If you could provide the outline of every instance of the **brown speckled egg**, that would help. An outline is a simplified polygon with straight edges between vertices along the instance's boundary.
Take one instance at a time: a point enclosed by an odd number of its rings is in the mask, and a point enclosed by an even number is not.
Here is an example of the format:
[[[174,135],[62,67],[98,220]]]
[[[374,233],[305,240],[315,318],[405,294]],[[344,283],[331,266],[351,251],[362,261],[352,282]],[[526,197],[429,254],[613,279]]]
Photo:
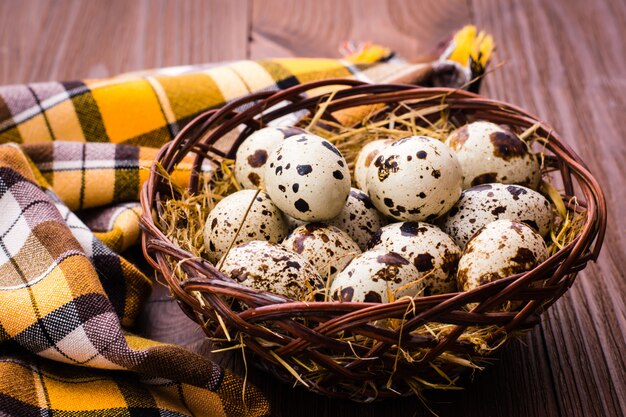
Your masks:
[[[488,224],[468,242],[459,262],[457,277],[459,289],[467,291],[493,281],[530,270],[548,258],[546,245],[542,237],[526,224],[510,220],[498,220]]]
[[[388,223],[386,219],[375,207],[366,193],[356,188],[352,188],[345,206],[339,215],[326,223],[333,225],[346,232],[359,246],[361,250],[365,250],[369,241],[375,233],[382,227]]]
[[[413,136],[395,142],[381,150],[379,154],[368,170],[368,193],[373,203],[379,211],[398,220],[413,221],[432,220],[448,211],[460,196],[462,189],[462,171],[455,153],[441,142],[435,139],[423,136]]]
[[[368,168],[382,149],[394,141],[382,139],[370,142],[363,146],[359,153],[354,166],[354,179],[357,187],[362,190],[367,190],[367,176]]]
[[[549,231],[552,218],[552,213],[550,205],[547,199],[539,193],[528,188],[519,185],[494,183],[475,186],[464,191],[458,201],[442,220],[442,229],[455,239],[456,243],[463,248],[473,235],[485,225],[499,219],[507,219],[520,221],[530,226],[544,237]]]
[[[237,151],[234,169],[235,177],[243,188],[252,189],[257,188],[262,185],[264,178],[265,165],[270,153],[281,144],[283,140],[293,135],[307,133],[303,130],[295,127],[266,127],[252,133],[239,147]]]
[[[394,223],[384,227],[370,240],[370,249],[375,250],[383,250],[396,252],[410,261],[416,268],[420,277],[424,277],[424,296],[448,293],[457,291],[455,276],[458,261],[462,252],[449,235],[445,233],[436,226],[427,223],[415,222],[405,222],[403,223]]]
[[[278,294],[295,300],[306,301],[316,291],[322,290],[325,285],[324,281],[310,263],[299,255],[288,251],[282,246],[263,241],[253,241],[238,246],[230,250],[228,254],[221,261],[221,271],[243,285],[259,290]]]
[[[476,185],[487,183],[496,183],[519,184],[536,190],[540,180],[540,169],[536,158],[526,143],[512,132],[504,127],[489,122],[479,121],[464,126],[452,132],[446,140],[446,144],[455,151],[463,170],[464,177],[463,188],[469,188]]]
[[[340,213],[346,202],[350,189],[350,173],[346,161],[336,147],[326,140],[318,136],[310,134],[302,134],[287,138],[270,155],[268,159],[265,174],[265,180],[267,192],[278,207],[286,214],[299,220],[309,221],[320,221],[332,219]]]
[[[330,287],[330,299],[347,302],[368,302],[385,303],[390,301],[390,292],[394,300],[404,296],[412,297],[422,295],[423,285],[419,278],[418,272],[410,262],[395,252],[378,251],[368,251],[353,259],[347,267],[336,276]]]
[[[309,223],[295,229],[282,243],[285,248],[300,255],[311,263],[323,278],[334,277],[335,274],[343,269],[353,258],[361,253],[360,249],[347,233],[333,226],[320,223]]]
[[[288,228],[285,218],[266,193],[262,192],[254,199],[256,190],[241,190],[226,197],[217,204],[209,214],[205,224],[204,235],[205,248],[210,262],[217,262],[227,250],[242,223],[246,210],[255,199],[233,246],[255,240],[264,240],[276,243],[280,242],[288,233]]]

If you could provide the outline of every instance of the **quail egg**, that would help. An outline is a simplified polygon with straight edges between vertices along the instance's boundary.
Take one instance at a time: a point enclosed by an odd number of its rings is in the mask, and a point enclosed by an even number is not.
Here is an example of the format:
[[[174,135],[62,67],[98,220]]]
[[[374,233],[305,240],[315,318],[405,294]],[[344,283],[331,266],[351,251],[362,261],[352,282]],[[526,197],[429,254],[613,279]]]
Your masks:
[[[345,204],[350,190],[350,173],[345,159],[333,144],[322,138],[311,134],[299,134],[286,139],[269,156],[265,172],[265,179],[267,192],[278,207],[286,214],[299,220],[310,221],[319,221],[328,220],[339,215]]]
[[[423,290],[423,284],[419,279],[419,273],[411,263],[397,253],[379,250],[365,252],[352,260],[344,270],[337,274],[330,287],[330,297],[335,300],[347,302],[366,302],[385,303],[404,296],[419,296]]]
[[[382,227],[388,223],[386,219],[375,207],[366,193],[356,188],[351,188],[347,202],[339,215],[326,223],[333,225],[346,232],[359,246],[361,250],[365,250],[369,241],[375,233]]]
[[[463,170],[464,177],[463,188],[469,188],[476,185],[487,183],[496,183],[519,184],[536,190],[540,180],[540,169],[536,158],[526,143],[511,131],[506,128],[490,122],[479,121],[464,126],[452,132],[446,140],[446,144],[455,151]]]
[[[512,220],[503,219],[492,222],[483,227],[468,243],[459,262],[457,277],[459,289],[465,291],[471,290],[487,283],[532,269],[548,258],[548,253],[545,242],[539,234],[526,224]]]
[[[237,150],[234,171],[235,177],[243,188],[252,189],[260,187],[263,183],[265,166],[269,154],[285,139],[293,135],[306,133],[302,129],[294,127],[266,127],[256,131],[246,138]]]
[[[381,139],[370,142],[363,146],[359,153],[354,166],[354,179],[357,187],[362,190],[367,190],[367,175],[368,169],[372,162],[382,149],[394,141],[388,139],[388,140]]]
[[[306,301],[316,291],[325,289],[325,283],[312,265],[305,259],[299,255],[288,251],[281,246],[264,241],[252,241],[238,246],[230,250],[220,262],[222,272],[242,284],[260,291],[265,291],[284,296],[294,300]]]
[[[461,251],[452,238],[436,226],[421,222],[404,222],[391,224],[382,228],[370,241],[370,250],[382,250],[396,252],[411,262],[416,268],[420,277],[424,277],[424,296],[448,293],[457,291],[456,282],[456,270]]]
[[[530,226],[542,236],[546,236],[549,231],[552,218],[552,213],[550,205],[547,199],[539,193],[528,188],[519,185],[494,183],[475,186],[464,191],[458,201],[442,220],[442,229],[451,236],[462,249],[473,235],[485,225],[496,220],[505,219],[520,221]]]
[[[256,190],[241,190],[226,197],[217,204],[209,214],[205,224],[204,235],[204,242],[208,257],[211,262],[216,262],[228,249],[235,237],[234,246],[254,240],[263,240],[278,243],[288,234],[288,228],[285,218],[266,193],[260,192],[255,199]],[[251,207],[244,222],[245,212]],[[242,230],[238,233],[240,225]]]
[[[395,142],[381,150],[368,170],[368,194],[379,211],[398,220],[411,221],[432,220],[449,210],[460,196],[462,188],[462,170],[454,152],[438,140],[424,136],[412,136]]]
[[[322,277],[332,279],[337,272],[342,270],[353,258],[361,253],[359,246],[355,243],[347,233],[334,226],[328,225],[321,223],[309,223],[295,229],[282,243],[285,248],[300,255],[311,263]]]

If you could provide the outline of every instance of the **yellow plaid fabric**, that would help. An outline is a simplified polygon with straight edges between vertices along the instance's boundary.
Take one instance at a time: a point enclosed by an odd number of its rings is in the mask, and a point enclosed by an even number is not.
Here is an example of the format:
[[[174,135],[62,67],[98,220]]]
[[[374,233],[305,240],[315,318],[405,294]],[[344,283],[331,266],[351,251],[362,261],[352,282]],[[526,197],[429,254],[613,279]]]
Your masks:
[[[312,80],[341,77],[378,81],[417,67],[394,59],[387,49],[380,48],[367,53],[360,51],[354,56],[367,56],[369,61],[321,59],[280,59],[234,62],[223,65],[181,67],[125,75],[110,79],[0,86],[0,415],[20,417],[45,415],[64,416],[268,416],[270,407],[260,392],[207,359],[182,348],[149,340],[129,334],[143,301],[150,292],[151,282],[120,254],[137,243],[140,236],[138,194],[159,146],[174,137],[196,114],[255,91],[281,89]],[[183,183],[189,174],[190,163],[181,163],[176,177]]]
[[[201,67],[180,67],[152,72],[131,74],[111,79],[67,82],[53,82],[4,87],[0,91],[0,142],[31,143],[42,143],[56,141],[97,142],[157,147],[169,140],[189,121],[200,112],[220,106],[226,102],[254,91],[282,89],[313,80],[340,77],[368,79],[367,73],[381,64],[353,64],[343,59],[283,59],[235,62],[224,65]],[[408,64],[398,63],[391,65],[401,68]]]
[[[178,347],[159,343],[129,334],[125,329],[132,327],[142,302],[149,293],[151,284],[141,272],[105,245],[48,187],[43,176],[17,145],[0,145],[0,302],[0,391],[0,414],[12,416],[49,415],[144,415],[151,413],[158,415],[259,416],[268,414],[268,405],[255,387],[247,387],[243,398],[243,382],[205,358]],[[114,243],[120,251],[137,238],[136,223],[128,219],[131,212],[136,218],[136,207],[130,205],[85,215],[96,230],[103,217],[108,217],[114,226],[103,229],[125,229]]]

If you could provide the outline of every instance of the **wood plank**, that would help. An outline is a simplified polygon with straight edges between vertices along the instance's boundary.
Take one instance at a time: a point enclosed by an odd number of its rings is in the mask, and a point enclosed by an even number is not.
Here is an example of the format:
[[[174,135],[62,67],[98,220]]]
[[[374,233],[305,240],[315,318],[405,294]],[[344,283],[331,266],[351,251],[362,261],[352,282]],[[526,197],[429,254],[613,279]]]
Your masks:
[[[350,40],[375,42],[390,47],[403,57],[411,58],[429,52],[433,46],[469,21],[469,10],[465,0],[455,0],[447,1],[427,0],[408,2],[401,0],[350,0],[338,2],[333,0],[308,0],[300,1],[268,0],[252,0],[252,24],[250,52],[251,59],[279,56],[339,57],[338,48],[342,41]]]
[[[626,288],[621,262],[624,256],[626,221],[617,214],[626,195],[624,189],[626,145],[623,138],[626,133],[622,115],[626,107],[626,78],[616,70],[626,64],[622,40],[626,6],[623,2],[606,0],[590,4],[584,1],[562,2],[501,2],[489,0],[475,0],[474,11],[477,22],[493,32],[499,43],[499,58],[507,62],[506,67],[488,77],[485,94],[521,105],[553,124],[587,163],[603,186],[608,197],[609,211],[609,228],[603,252],[598,262],[581,273],[571,291],[547,313],[544,325],[547,352],[562,416],[618,416],[626,413],[625,400],[626,372],[625,341],[626,311],[623,300]]]
[[[245,58],[247,53],[248,27],[248,0],[220,1],[193,0],[182,2],[171,0],[137,1],[113,0],[103,2],[71,0],[7,0],[0,3],[0,16],[6,16],[4,24],[0,26],[0,84],[50,80],[106,77],[124,72],[165,66],[191,64]]]

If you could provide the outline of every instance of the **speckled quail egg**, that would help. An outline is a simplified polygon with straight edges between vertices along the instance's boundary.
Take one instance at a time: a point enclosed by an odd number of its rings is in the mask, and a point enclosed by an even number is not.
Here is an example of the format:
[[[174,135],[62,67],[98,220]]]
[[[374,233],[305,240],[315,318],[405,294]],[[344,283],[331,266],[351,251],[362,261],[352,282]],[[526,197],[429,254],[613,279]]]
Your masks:
[[[276,243],[280,242],[288,233],[288,228],[285,218],[266,193],[260,192],[255,199],[256,190],[241,190],[226,197],[217,204],[209,214],[205,224],[204,235],[204,242],[208,257],[211,262],[216,262],[227,250],[236,236],[235,245],[255,240],[264,240]],[[250,206],[250,210],[244,222],[244,215]],[[243,221],[242,231],[237,233]]]
[[[519,185],[494,183],[475,186],[464,191],[458,201],[442,220],[442,229],[451,236],[462,249],[473,235],[486,224],[501,219],[517,220],[529,225],[542,236],[546,236],[549,231],[552,218],[550,205],[547,199],[539,193],[528,188]]]
[[[368,194],[379,211],[398,220],[413,221],[432,220],[449,210],[460,196],[462,188],[462,170],[454,152],[438,140],[424,136],[413,136],[395,142],[381,150],[379,154],[368,170]]]
[[[357,157],[354,168],[354,179],[357,187],[362,190],[367,190],[367,175],[368,169],[372,162],[382,149],[394,141],[382,139],[370,142],[363,146]]]
[[[386,219],[375,207],[366,193],[356,188],[352,188],[345,206],[339,215],[326,223],[333,225],[346,232],[359,246],[361,250],[365,250],[369,241],[375,233],[382,227],[388,223]]]
[[[463,126],[452,132],[446,140],[446,144],[455,151],[463,169],[464,177],[464,188],[486,183],[496,183],[519,184],[536,190],[540,180],[540,169],[536,158],[526,143],[511,131],[506,128],[490,122],[480,121]]]
[[[529,226],[520,222],[509,220],[498,220],[488,224],[468,242],[459,262],[457,277],[460,290],[467,291],[487,283],[532,269],[549,257],[546,245],[542,237]]]
[[[306,133],[302,129],[294,127],[267,127],[256,131],[246,138],[237,150],[234,171],[235,177],[242,187],[250,189],[257,188],[263,184],[265,166],[269,154],[287,138],[294,135]]]
[[[322,138],[311,134],[300,134],[288,138],[271,153],[268,159],[265,174],[266,189],[272,200],[284,213],[299,220],[310,221],[321,221],[331,219],[339,214],[345,205],[350,189],[350,173],[345,159],[334,145]]]
[[[420,296],[423,290],[423,284],[419,279],[418,271],[410,262],[398,254],[393,252],[375,250],[365,252],[352,260],[344,270],[337,274],[330,287],[330,299],[347,302],[368,302],[385,303],[404,296]]]
[[[424,296],[447,293],[457,292],[456,281],[456,270],[461,251],[452,238],[436,226],[421,222],[404,222],[402,223],[394,223],[384,227],[370,240],[370,249],[375,250],[383,250],[396,252],[411,262],[416,268],[420,277],[424,277]]]
[[[309,223],[295,229],[282,243],[285,248],[300,255],[311,263],[322,277],[332,279],[337,272],[342,270],[353,258],[361,253],[360,249],[347,233],[334,226],[328,225],[321,223]]]
[[[281,246],[264,241],[251,241],[231,249],[221,261],[221,271],[235,280],[244,285],[258,290],[271,292],[291,299],[304,301],[316,291],[321,290],[325,287],[325,283],[312,265],[305,259],[299,255],[288,251]]]

